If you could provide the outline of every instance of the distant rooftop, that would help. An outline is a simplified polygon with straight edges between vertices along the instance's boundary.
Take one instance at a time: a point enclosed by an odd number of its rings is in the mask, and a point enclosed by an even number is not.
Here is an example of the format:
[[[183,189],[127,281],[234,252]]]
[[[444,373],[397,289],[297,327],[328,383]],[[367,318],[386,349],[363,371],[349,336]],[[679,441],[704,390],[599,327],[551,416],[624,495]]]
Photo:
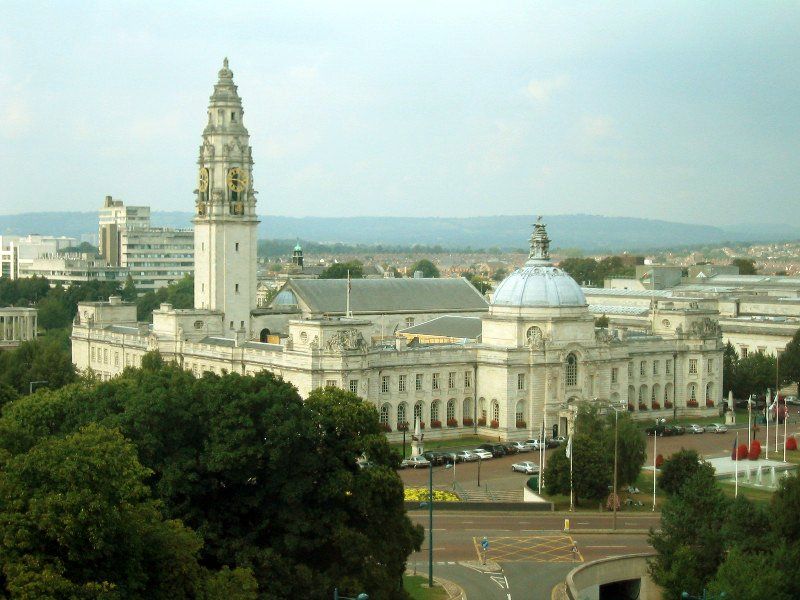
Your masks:
[[[444,315],[408,328],[402,329],[397,333],[408,335],[419,335],[460,339],[465,339],[476,340],[481,336],[482,328],[482,320],[478,317],[471,317],[448,315]]]

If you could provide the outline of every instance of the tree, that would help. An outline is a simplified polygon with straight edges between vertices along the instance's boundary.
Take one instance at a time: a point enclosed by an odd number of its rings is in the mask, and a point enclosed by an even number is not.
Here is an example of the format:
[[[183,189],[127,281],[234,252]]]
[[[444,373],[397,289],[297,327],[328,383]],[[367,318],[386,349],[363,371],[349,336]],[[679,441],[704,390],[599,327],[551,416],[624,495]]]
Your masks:
[[[609,456],[603,441],[599,436],[588,433],[576,433],[572,439],[573,464],[572,487],[576,506],[580,499],[602,501],[608,494],[608,486],[612,483],[613,458]],[[566,455],[566,448],[562,448],[554,453],[550,458],[545,469],[544,478],[547,493],[551,495],[558,494],[568,495],[570,491],[570,462]]]
[[[322,279],[346,279],[348,276],[348,271],[351,279],[358,279],[363,278],[363,265],[360,261],[354,260],[352,261],[332,264],[320,273],[319,278]]]
[[[765,393],[767,388],[774,388],[776,377],[776,358],[759,351],[750,353],[745,357],[737,360],[734,379],[732,387],[735,397],[746,398],[752,393],[761,394]]]
[[[507,269],[500,267],[492,275],[492,280],[496,282],[500,282],[506,277],[508,273]]]
[[[780,371],[780,377],[783,384],[795,383],[800,385],[800,328],[795,333],[783,352],[781,353],[779,365]]]
[[[724,557],[725,541],[720,534],[719,527],[724,522],[729,503],[716,483],[712,469],[702,469],[692,475],[680,489],[682,493],[671,496],[662,509],[660,531],[651,530],[649,541],[658,554],[649,562],[649,571],[655,582],[664,588],[669,597],[678,598],[683,590],[695,595],[702,592],[714,576]]]
[[[6,404],[15,400],[20,396],[15,389],[9,385],[5,383],[0,382],[0,410]]]
[[[132,276],[129,274],[126,279],[125,283],[122,289],[121,294],[123,300],[129,302],[135,301],[138,295]]]
[[[412,275],[417,271],[421,271],[424,278],[436,278],[440,277],[440,273],[437,267],[429,259],[421,259],[414,264],[409,270]]]
[[[464,276],[481,294],[485,294],[492,288],[491,283],[482,276],[478,274],[470,273],[465,273]]]
[[[713,467],[702,461],[696,450],[688,449],[683,449],[667,458],[660,469],[661,473],[658,479],[658,487],[670,496],[676,495],[681,490],[685,483],[694,477],[699,472],[709,473],[713,474]]]
[[[728,341],[724,349],[723,358],[723,396],[727,397],[730,391],[732,391],[735,385],[737,368],[739,359],[738,354],[730,341]],[[734,396],[736,395],[734,391]]]
[[[7,590],[12,596],[21,598],[46,597],[102,598],[112,597],[191,598],[204,576],[196,557],[202,541],[178,521],[165,521],[145,482],[151,472],[137,461],[136,448],[118,432],[92,424],[64,438],[44,440],[27,452],[8,459],[0,472],[0,547]]]
[[[369,589],[377,598],[406,598],[396,587],[409,553],[420,546],[423,532],[404,515],[402,484],[394,469],[398,461],[380,429],[375,407],[351,393],[333,389],[315,392],[304,402],[292,385],[268,373],[252,376],[207,374],[198,380],[190,373],[155,356],[143,361],[143,369],[127,369],[121,376],[106,382],[82,382],[45,394],[36,394],[7,406],[0,417],[0,453],[22,454],[51,436],[64,436],[93,421],[117,428],[136,445],[140,462],[153,473],[147,480],[156,498],[163,502],[166,517],[179,520],[203,535],[204,545],[199,554],[201,565],[211,569],[250,567],[260,587],[275,598],[324,597],[333,587]],[[374,467],[361,470],[355,460],[366,453]]]
[[[798,597],[788,590],[791,576],[784,571],[786,566],[776,561],[774,555],[768,552],[747,552],[736,546],[730,552],[720,566],[709,586],[709,591],[713,597],[719,597],[723,593],[729,598],[734,598],[738,600],[760,600],[766,597],[776,600],[791,600]]]
[[[185,275],[183,278],[166,286],[154,291],[149,291],[135,298],[137,309],[137,319],[140,321],[152,321],[152,312],[159,307],[161,303],[168,303],[177,309],[193,308],[194,304],[194,278],[190,275]]]
[[[47,335],[38,337],[34,340],[22,342],[16,349],[0,353],[0,383],[9,386],[21,394],[28,394],[31,381],[47,382],[41,386],[57,388],[72,382],[76,379],[75,367],[72,362],[69,335],[66,330],[52,331]]]
[[[758,273],[755,267],[755,261],[750,259],[740,258],[736,258],[731,261],[730,265],[739,267],[739,275],[753,275]]]

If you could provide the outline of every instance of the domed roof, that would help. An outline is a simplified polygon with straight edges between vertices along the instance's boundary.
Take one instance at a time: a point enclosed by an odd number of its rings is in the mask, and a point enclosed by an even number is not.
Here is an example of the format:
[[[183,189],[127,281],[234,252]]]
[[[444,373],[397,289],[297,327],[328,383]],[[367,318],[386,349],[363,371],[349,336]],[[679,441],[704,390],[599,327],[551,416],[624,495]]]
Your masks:
[[[523,307],[584,307],[588,304],[580,287],[570,275],[552,264],[549,254],[549,239],[544,225],[539,217],[531,237],[531,249],[528,260],[522,268],[516,270],[502,281],[496,289],[491,302],[492,306]]]

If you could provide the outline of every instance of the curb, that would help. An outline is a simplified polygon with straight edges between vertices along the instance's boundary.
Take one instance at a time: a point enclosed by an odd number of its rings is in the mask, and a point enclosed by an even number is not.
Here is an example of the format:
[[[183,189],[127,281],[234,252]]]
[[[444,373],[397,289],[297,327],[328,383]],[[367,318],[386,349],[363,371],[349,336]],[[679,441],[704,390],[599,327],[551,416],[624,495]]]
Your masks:
[[[571,529],[569,530],[561,530],[563,533],[571,535],[590,534],[599,534],[618,535],[622,534],[635,535],[644,535],[650,533],[650,529],[618,529],[614,530],[610,529]]]
[[[448,593],[448,600],[467,600],[467,596],[463,588],[457,584],[449,580],[434,575],[434,582],[442,587]],[[413,570],[406,569],[405,574],[408,575],[413,575]]]

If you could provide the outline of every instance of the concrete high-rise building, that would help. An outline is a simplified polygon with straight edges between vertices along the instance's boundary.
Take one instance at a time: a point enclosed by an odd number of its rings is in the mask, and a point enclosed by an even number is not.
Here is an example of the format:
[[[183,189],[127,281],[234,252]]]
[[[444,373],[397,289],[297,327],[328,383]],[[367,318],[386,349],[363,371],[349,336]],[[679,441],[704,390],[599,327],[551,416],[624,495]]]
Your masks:
[[[122,266],[122,232],[129,229],[146,229],[150,227],[150,208],[146,206],[125,206],[122,200],[115,200],[110,196],[106,196],[99,212],[99,223],[98,240],[100,256],[105,259],[109,266]]]
[[[199,166],[196,212],[194,220],[195,262],[195,308],[222,311],[226,316],[225,330],[229,333],[242,330],[249,331],[251,311],[255,308],[257,290],[256,285],[257,217],[252,172],[253,161],[248,132],[242,121],[242,104],[226,57],[211,96],[208,111],[208,123],[203,133],[198,162]]]

